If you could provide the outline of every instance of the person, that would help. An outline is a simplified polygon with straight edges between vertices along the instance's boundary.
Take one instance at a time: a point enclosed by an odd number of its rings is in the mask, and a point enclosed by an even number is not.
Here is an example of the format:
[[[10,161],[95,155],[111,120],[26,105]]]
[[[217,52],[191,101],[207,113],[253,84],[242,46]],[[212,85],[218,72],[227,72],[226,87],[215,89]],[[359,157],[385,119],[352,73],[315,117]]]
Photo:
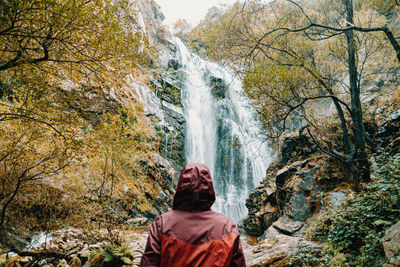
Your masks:
[[[204,164],[197,163],[193,163],[185,166],[181,173],[174,198],[172,210],[157,217],[152,223],[144,253],[140,265],[142,267],[164,266],[171,267],[182,267],[186,266],[195,267],[222,267],[235,266],[242,267],[246,266],[238,230],[235,223],[230,219],[223,215],[212,211],[211,207],[215,200],[215,194],[211,176],[209,170]]]

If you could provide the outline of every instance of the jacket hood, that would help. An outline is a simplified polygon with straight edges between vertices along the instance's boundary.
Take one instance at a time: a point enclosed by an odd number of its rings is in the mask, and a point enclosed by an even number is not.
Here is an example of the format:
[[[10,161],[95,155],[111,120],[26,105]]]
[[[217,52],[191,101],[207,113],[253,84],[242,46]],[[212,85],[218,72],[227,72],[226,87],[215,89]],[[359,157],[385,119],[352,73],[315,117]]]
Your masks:
[[[173,202],[173,209],[183,210],[188,211],[203,211],[210,210],[211,206],[215,201],[215,192],[213,186],[212,179],[210,173],[208,169],[204,164],[198,163],[192,163],[185,166],[181,173],[178,183],[176,191]]]

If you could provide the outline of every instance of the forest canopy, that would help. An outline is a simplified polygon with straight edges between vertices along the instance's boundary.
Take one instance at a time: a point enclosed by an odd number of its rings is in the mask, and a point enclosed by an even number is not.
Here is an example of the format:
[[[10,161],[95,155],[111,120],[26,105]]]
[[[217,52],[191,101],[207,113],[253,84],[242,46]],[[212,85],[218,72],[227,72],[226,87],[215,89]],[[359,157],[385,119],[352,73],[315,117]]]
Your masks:
[[[0,0],[0,211],[0,226],[2,237],[8,233],[2,244],[6,244],[10,233],[26,230],[47,231],[67,225],[89,227],[95,222],[98,228],[120,223],[114,220],[112,214],[120,213],[122,218],[130,212],[145,212],[154,204],[151,197],[159,193],[161,185],[153,183],[148,174],[149,161],[158,146],[154,130],[149,121],[143,114],[141,105],[135,100],[135,95],[127,81],[127,75],[142,75],[152,58],[153,48],[148,45],[147,39],[138,25],[136,8],[131,1],[119,0],[115,1],[103,0],[99,1],[83,0],[74,1],[60,0]]]
[[[399,23],[398,14],[400,5],[395,1],[359,1],[355,0],[331,1],[294,1],[290,0],[268,1],[254,1],[238,2],[231,7],[223,8],[207,17],[195,28],[186,37],[194,49],[215,60],[234,68],[242,76],[245,90],[257,108],[268,134],[266,138],[279,138],[299,127],[310,136],[321,151],[347,164],[353,175],[353,183],[357,187],[360,181],[369,181],[369,165],[367,159],[367,152],[372,144],[370,135],[365,129],[365,116],[372,116],[370,112],[382,104],[383,98],[377,99],[372,108],[362,103],[361,97],[369,93],[374,81],[383,76],[388,77],[384,87],[395,96],[398,85],[398,73],[400,62],[400,48],[397,34]],[[334,141],[329,135],[330,128],[325,125],[336,125],[340,130]],[[397,101],[385,101],[390,106]]]

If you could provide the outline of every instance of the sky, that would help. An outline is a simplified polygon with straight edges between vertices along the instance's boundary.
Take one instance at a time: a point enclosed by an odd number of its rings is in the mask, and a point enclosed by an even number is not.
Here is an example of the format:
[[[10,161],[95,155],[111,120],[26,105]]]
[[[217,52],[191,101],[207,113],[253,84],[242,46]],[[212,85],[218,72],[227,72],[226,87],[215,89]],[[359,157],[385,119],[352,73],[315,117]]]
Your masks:
[[[186,19],[192,26],[196,26],[200,21],[206,14],[208,9],[214,6],[218,6],[220,4],[233,4],[237,0],[155,0],[160,5],[162,13],[166,16],[164,23],[170,25],[179,19]]]

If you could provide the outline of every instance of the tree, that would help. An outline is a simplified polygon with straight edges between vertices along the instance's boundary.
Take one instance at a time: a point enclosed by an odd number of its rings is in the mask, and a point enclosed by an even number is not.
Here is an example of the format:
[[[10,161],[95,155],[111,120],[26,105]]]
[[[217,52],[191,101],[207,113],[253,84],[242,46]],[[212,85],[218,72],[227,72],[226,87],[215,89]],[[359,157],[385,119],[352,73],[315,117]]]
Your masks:
[[[37,0],[32,1],[24,0],[1,0],[0,5],[0,44],[0,71],[6,70],[17,67],[23,67],[35,65],[39,68],[52,74],[57,75],[58,68],[62,67],[64,73],[77,78],[96,78],[103,82],[111,79],[107,75],[117,75],[122,63],[126,66],[133,66],[139,63],[142,57],[140,51],[145,49],[146,41],[139,30],[129,25],[129,16],[136,14],[128,2],[123,0],[113,1],[106,0],[102,1],[81,0],[75,1]],[[114,67],[113,72],[104,67],[108,64]]]
[[[185,39],[185,37],[190,31],[192,27],[188,21],[184,19],[178,19],[173,25],[173,33],[177,36]]]
[[[364,129],[360,99],[361,79],[365,76],[364,72],[369,71],[376,74],[373,59],[387,53],[389,45],[397,51],[396,44],[390,41],[391,32],[387,26],[375,28],[375,24],[386,20],[361,2],[357,3],[357,21],[353,20],[353,3],[348,1],[341,2],[321,1],[314,8],[315,2],[302,6],[297,1],[287,1],[275,1],[266,4],[261,1],[248,1],[244,4],[237,4],[223,14],[213,27],[205,22],[197,28],[195,33],[209,46],[209,55],[218,60],[227,62],[244,76],[244,86],[250,97],[254,99],[265,124],[270,131],[270,137],[278,137],[289,129],[289,123],[295,117],[302,118],[308,129],[313,128],[314,135],[309,131],[322,151],[346,163],[353,172],[354,183],[357,188],[360,180],[369,181],[369,166],[365,151],[365,141],[368,137]],[[320,102],[330,100],[335,107],[345,145],[342,147],[328,139],[321,123],[321,116],[317,114],[321,109]],[[382,42],[381,33],[384,33],[389,42]],[[358,27],[353,24],[365,22],[366,27]],[[342,82],[346,71],[349,82]],[[348,16],[343,17],[343,9]],[[384,64],[390,62],[390,58]]]
[[[88,128],[93,127],[98,131],[97,124],[106,113],[116,113],[116,107],[93,112],[93,107],[102,105],[90,99],[100,99],[113,88],[117,96],[124,94],[126,87],[126,75],[146,66],[151,53],[144,36],[134,23],[136,13],[130,1],[120,0],[114,1],[104,0],[100,1],[84,0],[73,1],[39,0],[0,0],[0,166],[0,229],[1,235],[17,227],[26,219],[18,213],[18,208],[27,208],[29,201],[24,200],[44,196],[36,201],[46,201],[45,194],[35,194],[33,188],[46,190],[53,187],[60,190],[66,188],[74,182],[74,189],[81,187],[83,183],[73,178],[78,174],[71,175],[71,168],[76,170],[78,158],[92,159],[88,150]],[[141,123],[140,133],[151,130],[151,126],[145,123]],[[142,139],[144,147],[155,140]],[[125,105],[127,101],[116,103],[110,100],[113,105]],[[139,168],[137,164],[130,170]],[[65,195],[74,195],[70,191]],[[25,227],[34,227],[26,223]],[[137,115],[137,119],[144,119]],[[118,153],[127,153],[119,150]]]

